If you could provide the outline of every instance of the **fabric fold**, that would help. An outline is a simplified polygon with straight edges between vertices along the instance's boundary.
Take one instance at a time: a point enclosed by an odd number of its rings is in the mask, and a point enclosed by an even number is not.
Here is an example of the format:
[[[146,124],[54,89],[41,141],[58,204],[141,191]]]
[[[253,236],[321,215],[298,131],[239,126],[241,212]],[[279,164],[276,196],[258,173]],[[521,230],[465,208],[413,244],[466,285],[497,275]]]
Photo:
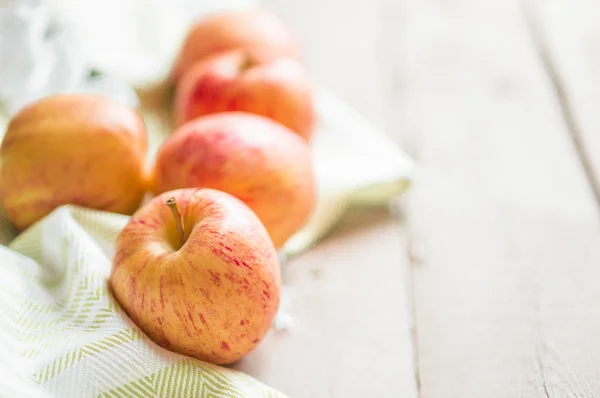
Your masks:
[[[4,392],[13,391],[18,396],[61,396],[94,397],[102,395],[153,397],[186,396],[268,397],[285,396],[241,372],[209,364],[165,350],[155,344],[145,336],[120,308],[112,296],[107,282],[111,266],[111,255],[117,236],[128,217],[71,206],[63,206],[22,234],[7,247],[0,247],[0,278],[2,285],[0,292],[0,350],[2,361]]]

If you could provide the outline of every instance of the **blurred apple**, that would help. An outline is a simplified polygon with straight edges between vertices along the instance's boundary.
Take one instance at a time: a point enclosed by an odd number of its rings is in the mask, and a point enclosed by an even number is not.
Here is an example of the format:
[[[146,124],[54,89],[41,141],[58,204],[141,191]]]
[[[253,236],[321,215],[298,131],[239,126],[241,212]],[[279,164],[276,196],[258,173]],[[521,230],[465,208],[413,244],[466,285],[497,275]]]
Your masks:
[[[130,317],[153,341],[167,349],[217,364],[227,364],[237,361],[255,347],[269,330],[278,307],[280,295],[280,272],[277,254],[264,227],[249,208],[231,195],[211,189],[187,189],[168,192],[155,198],[135,213],[118,237],[110,282],[115,298]]]
[[[10,122],[0,148],[0,201],[8,217],[18,228],[23,229],[42,218],[56,208],[65,204],[73,204],[107,211],[130,214],[137,209],[147,188],[148,178],[145,162],[147,143],[146,130],[141,116],[129,107],[101,96],[82,95],[60,95],[43,98],[21,110]]]
[[[187,71],[177,85],[174,107],[174,119],[176,124],[180,125],[199,116],[226,111],[243,111],[257,114],[276,120],[301,136],[308,141],[312,134],[315,119],[311,85],[304,68],[297,60],[287,57],[275,57],[267,50],[247,50],[239,49],[217,54],[197,63]]]
[[[249,9],[251,10],[225,11],[211,15],[198,21],[190,30],[183,44],[172,72],[172,77],[175,82],[195,63],[207,56],[217,52],[237,48],[265,48],[276,54],[291,56],[298,56],[299,51],[295,37],[279,18],[271,12],[261,9]]]
[[[183,125],[164,141],[157,154],[154,174],[155,192],[159,193],[179,188],[192,187],[212,188],[227,192],[242,200],[254,211],[265,226],[277,248],[304,225],[312,213],[316,200],[315,183],[308,144],[300,137],[282,125],[264,117],[242,112],[226,112],[198,118]]]

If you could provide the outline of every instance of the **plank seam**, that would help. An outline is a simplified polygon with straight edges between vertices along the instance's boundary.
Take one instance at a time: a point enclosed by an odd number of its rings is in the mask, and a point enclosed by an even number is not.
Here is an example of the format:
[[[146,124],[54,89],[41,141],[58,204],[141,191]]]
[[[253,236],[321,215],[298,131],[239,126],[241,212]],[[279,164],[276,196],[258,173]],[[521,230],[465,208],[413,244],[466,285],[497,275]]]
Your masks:
[[[546,398],[550,398],[545,371],[540,347],[538,347],[536,354],[536,359],[539,369],[542,381],[542,385]]]
[[[589,153],[586,149],[585,141],[583,134],[582,129],[576,119],[575,114],[569,100],[569,96],[565,87],[564,80],[554,63],[552,57],[549,47],[543,38],[543,30],[534,15],[531,5],[526,0],[522,2],[522,8],[526,23],[535,48],[538,54],[547,75],[553,88],[561,110],[561,114],[581,165],[599,210],[600,210],[600,178],[596,172]]]
[[[398,222],[405,225],[406,235],[406,245],[405,250],[408,263],[406,278],[407,278],[406,285],[408,290],[407,295],[409,318],[411,322],[410,329],[412,352],[412,356],[413,374],[418,398],[422,398],[422,387],[419,360],[417,322],[416,315],[417,311],[414,284],[414,268],[421,264],[422,259],[414,255],[414,249],[416,242],[414,232],[411,227],[410,210],[406,197],[391,203],[391,212],[395,217]]]

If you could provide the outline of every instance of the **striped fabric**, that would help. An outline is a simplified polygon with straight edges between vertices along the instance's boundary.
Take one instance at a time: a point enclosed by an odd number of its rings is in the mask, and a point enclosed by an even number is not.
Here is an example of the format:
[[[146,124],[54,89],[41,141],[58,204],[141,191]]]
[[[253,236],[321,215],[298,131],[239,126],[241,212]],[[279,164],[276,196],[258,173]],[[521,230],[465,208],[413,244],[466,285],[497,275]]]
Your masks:
[[[240,372],[208,364],[164,350],[150,341],[122,311],[111,296],[107,283],[115,239],[127,217],[69,206],[59,209],[14,240],[8,248],[0,246],[0,346],[0,384],[5,384],[0,391],[1,397],[199,397],[279,397],[283,395]]]
[[[19,236],[0,210],[0,242],[9,246],[0,246],[0,362],[0,396],[13,397],[181,397],[279,397],[283,395],[240,372],[207,364],[166,351],[149,341],[119,308],[111,297],[107,284],[116,235],[129,219],[124,216],[65,205]],[[289,257],[307,250],[332,228],[348,206],[387,203],[410,185],[413,167],[411,160],[382,134],[355,112],[326,91],[318,89],[316,98],[319,121],[318,131],[312,144],[319,191],[317,210],[307,226],[290,240],[282,250]],[[151,158],[162,141],[171,131],[168,109],[157,106],[143,106],[141,110],[148,128]],[[143,97],[143,104],[163,104],[164,100]],[[0,114],[0,133],[7,121]]]

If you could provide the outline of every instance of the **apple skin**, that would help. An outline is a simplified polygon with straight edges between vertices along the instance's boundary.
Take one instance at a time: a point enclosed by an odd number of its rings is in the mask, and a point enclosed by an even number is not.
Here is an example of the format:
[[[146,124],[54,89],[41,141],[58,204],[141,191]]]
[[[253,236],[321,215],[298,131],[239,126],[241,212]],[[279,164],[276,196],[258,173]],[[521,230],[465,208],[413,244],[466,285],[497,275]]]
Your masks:
[[[154,189],[156,193],[187,187],[214,188],[229,193],[243,201],[254,211],[265,226],[277,248],[281,247],[285,241],[305,224],[312,213],[316,202],[316,190],[309,146],[303,139],[282,125],[264,117],[242,112],[228,112],[201,117],[183,125],[164,141],[157,153],[154,172]]]
[[[184,189],[165,193],[154,198],[134,214],[117,239],[110,284],[116,300],[133,321],[156,343],[170,350],[216,364],[227,364],[235,362],[254,349],[269,330],[279,305],[281,283],[280,268],[276,251],[263,225],[247,206],[231,195],[211,189]],[[185,243],[181,246],[174,215],[165,203],[171,197],[175,197],[184,225]]]
[[[188,70],[177,85],[173,110],[173,117],[176,125],[180,125],[197,117],[220,112],[233,111],[243,111],[268,117],[284,125],[301,136],[307,141],[312,137],[315,121],[312,87],[304,67],[297,60],[287,57],[273,58],[269,52],[258,50],[246,50],[239,49],[217,54],[197,63]]]
[[[60,205],[73,204],[113,212],[130,214],[137,209],[148,187],[149,175],[145,160],[147,145],[147,135],[143,120],[137,112],[129,107],[105,97],[85,94],[48,96],[26,107],[13,117],[9,124],[0,148],[0,201],[10,221],[20,229],[24,229],[45,216]]]
[[[222,51],[238,48],[264,48],[275,54],[298,57],[299,55],[297,40],[292,33],[276,15],[264,9],[254,8],[255,9],[219,12],[201,19],[192,26],[183,44],[172,71],[172,81],[177,82],[181,77],[193,64],[209,55]]]

